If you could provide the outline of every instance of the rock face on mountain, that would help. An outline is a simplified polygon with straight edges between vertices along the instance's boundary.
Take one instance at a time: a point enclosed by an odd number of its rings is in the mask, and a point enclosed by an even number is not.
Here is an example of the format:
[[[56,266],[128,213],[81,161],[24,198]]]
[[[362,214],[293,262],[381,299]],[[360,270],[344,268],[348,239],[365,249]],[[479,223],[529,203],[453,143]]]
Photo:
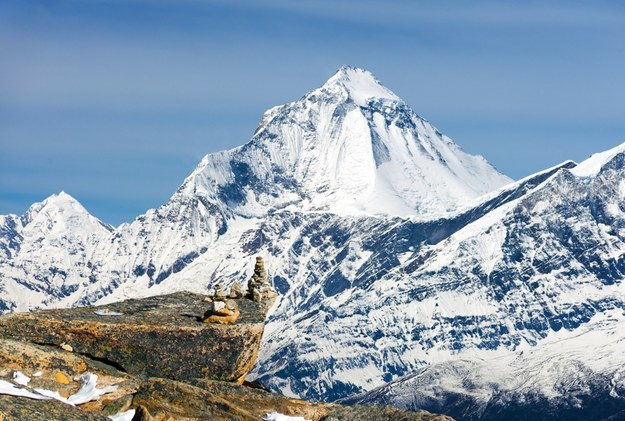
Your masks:
[[[426,349],[437,353],[437,363],[419,370],[397,381],[348,401],[390,403],[404,407],[418,406],[434,410],[442,404],[455,417],[472,420],[495,419],[621,419],[625,405],[625,375],[622,350],[625,343],[625,295],[622,288],[625,275],[624,211],[625,145],[601,153],[571,169],[562,169],[523,196],[461,230],[430,251],[431,256],[412,278],[414,285],[429,285],[434,289],[415,296],[412,305],[423,308],[435,296],[431,315],[418,334]],[[434,377],[441,383],[439,387],[426,386]]]
[[[394,405],[404,408],[427,408],[431,411],[444,407],[446,412],[457,419],[476,420],[623,420],[625,404],[625,387],[622,380],[625,376],[625,368],[620,357],[625,341],[625,322],[621,311],[612,311],[597,317],[574,330],[573,334],[563,329],[558,332],[552,332],[536,347],[511,353],[493,352],[482,352],[469,358],[466,352],[459,358],[433,364],[407,376],[361,395],[345,399],[345,403],[365,403],[383,405]]]
[[[198,319],[207,303],[204,296],[188,293],[176,294],[122,302],[104,307],[92,307],[9,314],[0,318],[0,414],[2,420],[46,419],[55,420],[107,420],[109,416],[132,410],[143,420],[162,419],[206,420],[259,420],[268,413],[276,412],[318,420],[324,419],[357,420],[365,412],[380,420],[390,419],[445,421],[451,418],[422,411],[407,411],[390,407],[352,406],[306,402],[289,398],[240,384],[245,372],[253,365],[262,333],[263,321],[267,306],[245,298],[238,300],[242,317],[233,325],[202,323]]]

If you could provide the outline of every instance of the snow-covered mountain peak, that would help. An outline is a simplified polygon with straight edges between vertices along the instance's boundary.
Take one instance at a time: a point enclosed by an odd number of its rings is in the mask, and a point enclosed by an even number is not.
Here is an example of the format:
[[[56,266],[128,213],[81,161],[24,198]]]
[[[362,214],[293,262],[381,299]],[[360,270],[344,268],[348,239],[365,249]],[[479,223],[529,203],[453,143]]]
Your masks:
[[[39,213],[44,212],[63,213],[67,210],[71,209],[80,213],[87,213],[85,209],[71,196],[63,191],[58,194],[54,194],[48,197],[41,202],[33,203],[22,218],[25,225],[34,219]]]
[[[625,158],[624,154],[625,152],[625,142],[619,145],[606,151],[594,154],[590,157],[579,164],[570,172],[579,177],[592,177],[597,175],[608,164],[618,157]]]
[[[379,82],[372,73],[366,70],[349,66],[343,66],[319,89],[331,89],[337,85],[345,89],[350,98],[359,106],[364,107],[368,105],[368,101],[372,98],[398,101],[402,100],[386,87]]]
[[[404,102],[366,70],[344,66],[320,87],[309,92],[297,101],[272,108],[265,113],[257,130],[249,143],[233,150],[209,155],[205,157],[190,178],[186,180],[182,190],[186,194],[208,196],[227,205],[223,213],[260,217],[272,210],[280,209],[319,210],[342,214],[416,215],[430,217],[456,209],[481,195],[510,182],[509,178],[499,173],[482,157],[469,155],[425,120],[421,118]]]
[[[108,226],[90,214],[75,198],[63,191],[58,194],[53,194],[41,202],[33,204],[22,217],[21,220],[25,230],[33,230],[41,232],[56,232],[60,235],[65,233],[69,230],[73,230],[84,233],[92,233],[106,231],[112,231],[112,227]]]

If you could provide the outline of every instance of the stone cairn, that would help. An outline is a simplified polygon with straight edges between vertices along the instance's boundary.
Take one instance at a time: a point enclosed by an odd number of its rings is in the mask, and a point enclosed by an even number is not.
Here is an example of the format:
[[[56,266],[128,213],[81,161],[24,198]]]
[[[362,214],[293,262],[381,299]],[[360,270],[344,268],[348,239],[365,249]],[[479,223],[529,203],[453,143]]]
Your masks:
[[[232,299],[230,299],[223,289],[221,283],[215,284],[213,295],[206,298],[209,303],[209,308],[200,319],[202,322],[209,323],[231,324],[237,321],[240,314],[239,308],[236,302]]]
[[[271,286],[268,280],[267,275],[262,257],[257,256],[253,274],[248,283],[248,288],[245,292],[239,282],[234,282],[230,289],[230,293],[226,294],[221,283],[215,284],[213,294],[205,299],[209,304],[209,308],[200,319],[206,323],[213,323],[230,324],[236,322],[240,314],[239,307],[235,300],[247,298],[270,307],[277,296],[276,292]]]
[[[277,295],[276,291],[271,286],[268,280],[267,275],[262,257],[257,256],[253,274],[248,283],[248,292],[247,296],[255,302],[262,303],[269,301],[273,301]]]
[[[243,289],[243,288],[239,282],[235,281],[232,285],[230,291],[229,297],[233,299],[240,299],[244,297],[245,297],[246,293]]]

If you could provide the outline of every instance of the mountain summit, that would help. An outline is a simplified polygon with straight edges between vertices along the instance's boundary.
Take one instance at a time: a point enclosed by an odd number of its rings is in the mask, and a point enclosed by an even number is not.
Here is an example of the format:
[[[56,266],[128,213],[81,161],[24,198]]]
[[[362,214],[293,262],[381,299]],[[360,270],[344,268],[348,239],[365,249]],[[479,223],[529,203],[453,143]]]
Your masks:
[[[269,210],[291,207],[303,210],[318,210],[344,214],[374,214],[430,217],[454,210],[479,196],[512,181],[496,170],[482,157],[468,154],[413,111],[408,105],[382,84],[369,71],[345,66],[320,87],[306,94],[300,100],[270,109],[265,114],[251,141],[242,147],[230,151],[206,156],[186,185],[188,192],[201,191],[226,204],[237,214],[245,216],[262,216]]]
[[[344,89],[352,100],[359,106],[366,107],[370,98],[374,98],[401,101],[401,99],[378,81],[373,74],[366,70],[349,66],[343,66],[325,83],[321,89],[331,90],[335,86]]]

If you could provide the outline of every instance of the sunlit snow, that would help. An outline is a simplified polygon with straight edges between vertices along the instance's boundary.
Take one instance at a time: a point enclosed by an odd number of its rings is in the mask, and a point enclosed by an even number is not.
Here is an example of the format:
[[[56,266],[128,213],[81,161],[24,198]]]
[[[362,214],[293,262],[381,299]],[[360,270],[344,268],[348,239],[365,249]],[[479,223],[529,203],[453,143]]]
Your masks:
[[[27,386],[31,379],[31,378],[25,375],[21,372],[16,370],[13,374],[13,381],[17,384],[24,386]]]
[[[269,413],[262,419],[265,421],[311,421],[299,416],[288,416],[280,413],[274,412],[270,413]]]

